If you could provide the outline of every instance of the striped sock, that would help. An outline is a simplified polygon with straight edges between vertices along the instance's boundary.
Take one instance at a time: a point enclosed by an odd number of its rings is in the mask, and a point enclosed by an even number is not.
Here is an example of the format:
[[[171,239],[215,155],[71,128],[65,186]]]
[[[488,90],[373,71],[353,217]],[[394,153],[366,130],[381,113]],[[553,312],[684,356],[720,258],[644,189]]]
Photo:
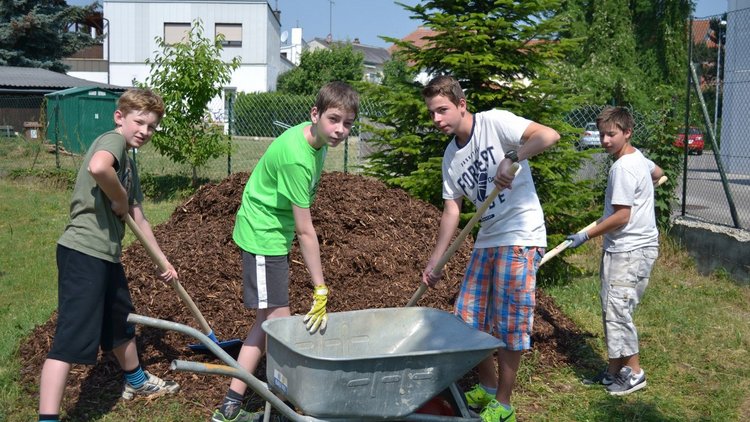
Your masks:
[[[132,387],[137,389],[141,387],[146,381],[146,376],[140,364],[138,367],[131,371],[125,373],[125,377],[128,384]]]
[[[40,414],[39,417],[39,422],[59,422],[59,414]]]

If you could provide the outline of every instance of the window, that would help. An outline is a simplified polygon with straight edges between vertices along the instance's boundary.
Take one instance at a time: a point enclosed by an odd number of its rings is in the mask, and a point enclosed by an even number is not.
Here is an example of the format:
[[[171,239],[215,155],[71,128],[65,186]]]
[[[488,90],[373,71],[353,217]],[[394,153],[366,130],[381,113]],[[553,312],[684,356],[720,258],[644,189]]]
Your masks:
[[[164,23],[164,40],[165,44],[170,45],[179,43],[187,41],[187,34],[190,30],[190,23]]]
[[[226,47],[242,47],[242,24],[237,24],[217,23],[215,26],[215,32],[217,37],[220,33],[224,36],[224,40],[222,45]]]

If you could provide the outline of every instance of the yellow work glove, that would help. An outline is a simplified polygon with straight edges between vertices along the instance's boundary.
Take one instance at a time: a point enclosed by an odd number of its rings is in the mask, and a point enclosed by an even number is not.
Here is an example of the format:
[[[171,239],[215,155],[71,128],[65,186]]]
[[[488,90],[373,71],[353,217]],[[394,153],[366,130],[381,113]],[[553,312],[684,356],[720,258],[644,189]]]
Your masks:
[[[328,317],[326,313],[326,309],[328,289],[325,285],[314,286],[314,292],[313,296],[314,302],[312,308],[306,315],[303,320],[306,324],[306,328],[311,334],[315,332],[319,329],[323,331],[326,327]]]

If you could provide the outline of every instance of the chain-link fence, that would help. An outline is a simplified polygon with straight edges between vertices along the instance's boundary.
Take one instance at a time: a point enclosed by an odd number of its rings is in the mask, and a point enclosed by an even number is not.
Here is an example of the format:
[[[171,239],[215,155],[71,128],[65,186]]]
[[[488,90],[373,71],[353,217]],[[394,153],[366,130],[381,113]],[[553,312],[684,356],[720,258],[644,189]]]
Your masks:
[[[240,93],[227,98],[223,122],[226,133],[231,135],[230,154],[213,159],[197,170],[198,177],[204,179],[219,180],[232,173],[252,171],[260,158],[273,140],[290,127],[310,119],[310,111],[316,96],[287,95],[274,93],[265,93],[249,94]],[[358,122],[348,139],[339,146],[329,149],[325,165],[325,171],[334,171],[357,172],[368,154],[366,141],[361,141]],[[141,173],[155,176],[192,174],[192,168],[186,164],[177,164],[159,153],[153,144],[148,144],[136,153],[136,159]],[[363,100],[360,105],[359,115],[360,119],[373,111],[374,105],[371,101]]]
[[[30,139],[34,139],[43,137],[44,133],[39,129],[43,128],[41,123],[44,119],[44,111],[42,106],[44,101],[44,96],[0,96],[0,137],[5,137],[24,136]]]
[[[684,148],[685,153],[682,179],[679,184],[680,214],[723,225],[746,229],[750,227],[750,143],[747,139],[746,125],[750,118],[750,34],[747,30],[750,25],[750,9],[730,11],[726,14],[692,19],[687,71],[689,78],[682,133],[676,139],[678,145]]]

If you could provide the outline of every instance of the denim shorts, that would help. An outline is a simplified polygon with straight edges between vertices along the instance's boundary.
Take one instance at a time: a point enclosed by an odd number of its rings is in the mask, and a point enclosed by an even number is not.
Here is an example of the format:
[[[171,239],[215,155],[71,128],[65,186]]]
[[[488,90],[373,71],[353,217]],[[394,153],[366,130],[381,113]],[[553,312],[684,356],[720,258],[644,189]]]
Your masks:
[[[633,319],[633,315],[637,306],[641,301],[649,281],[650,274],[654,263],[658,256],[658,247],[648,247],[626,252],[616,253],[604,252],[601,259],[600,274],[601,287],[600,294],[604,330],[609,358],[614,359],[639,354],[638,335]]]
[[[489,333],[503,341],[507,350],[516,351],[531,349],[531,336],[535,303],[535,286],[537,269],[545,248],[514,246],[502,246],[498,247],[474,249],[456,303],[454,313],[462,318],[469,325],[479,330]]]

